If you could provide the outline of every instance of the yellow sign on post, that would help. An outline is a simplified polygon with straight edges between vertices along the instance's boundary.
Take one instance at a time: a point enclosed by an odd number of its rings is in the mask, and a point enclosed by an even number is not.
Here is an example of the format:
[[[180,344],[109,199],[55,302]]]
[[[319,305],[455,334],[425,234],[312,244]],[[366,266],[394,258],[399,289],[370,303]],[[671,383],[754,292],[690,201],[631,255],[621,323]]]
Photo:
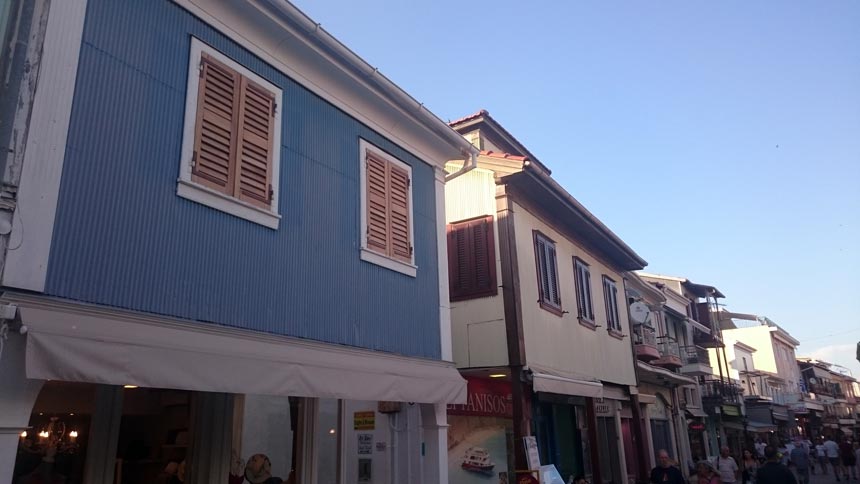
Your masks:
[[[375,411],[363,411],[361,412],[354,412],[354,430],[375,430]]]

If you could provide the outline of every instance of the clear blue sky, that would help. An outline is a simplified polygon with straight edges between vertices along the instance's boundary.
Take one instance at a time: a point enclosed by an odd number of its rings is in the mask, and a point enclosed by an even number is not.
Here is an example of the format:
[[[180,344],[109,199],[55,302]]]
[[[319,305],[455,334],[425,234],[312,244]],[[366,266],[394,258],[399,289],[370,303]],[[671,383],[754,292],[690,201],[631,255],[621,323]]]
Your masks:
[[[852,355],[860,334],[860,2],[852,0],[817,2],[756,1],[566,2],[476,1],[296,0],[300,8],[443,119],[455,119],[484,107],[552,170],[555,178],[649,262],[648,271],[683,276],[720,287],[731,310],[767,315],[803,342],[798,353],[811,354],[849,366],[860,378],[860,366]]]

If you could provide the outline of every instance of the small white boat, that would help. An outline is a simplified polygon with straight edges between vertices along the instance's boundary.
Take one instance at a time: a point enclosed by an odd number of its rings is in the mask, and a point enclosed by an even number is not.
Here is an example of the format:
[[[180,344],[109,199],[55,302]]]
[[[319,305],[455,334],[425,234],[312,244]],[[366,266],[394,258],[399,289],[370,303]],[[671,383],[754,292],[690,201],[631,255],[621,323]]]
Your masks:
[[[466,470],[487,474],[492,474],[495,463],[491,461],[489,452],[486,449],[477,447],[473,447],[466,450],[461,467]]]

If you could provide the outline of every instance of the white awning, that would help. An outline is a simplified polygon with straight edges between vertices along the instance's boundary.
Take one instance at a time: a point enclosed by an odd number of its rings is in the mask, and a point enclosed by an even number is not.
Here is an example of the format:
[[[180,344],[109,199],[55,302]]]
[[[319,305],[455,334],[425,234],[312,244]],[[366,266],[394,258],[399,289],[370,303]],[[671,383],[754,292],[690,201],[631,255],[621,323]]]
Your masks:
[[[18,306],[23,324],[27,326],[26,374],[29,378],[215,392],[295,396],[380,401],[431,403],[466,403],[466,382],[451,363],[401,356],[342,346],[226,328],[212,324],[167,320],[137,313],[125,312],[32,296],[10,295],[3,297]]]
[[[603,389],[603,385],[599,382],[572,379],[543,373],[533,373],[533,381],[534,391],[566,395],[599,398],[603,398],[604,394]]]

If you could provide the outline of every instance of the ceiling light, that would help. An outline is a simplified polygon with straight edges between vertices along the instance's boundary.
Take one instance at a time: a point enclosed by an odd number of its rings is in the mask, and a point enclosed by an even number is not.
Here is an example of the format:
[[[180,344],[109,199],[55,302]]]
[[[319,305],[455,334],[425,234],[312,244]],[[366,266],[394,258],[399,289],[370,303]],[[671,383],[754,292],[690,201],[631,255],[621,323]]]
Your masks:
[[[506,374],[502,373],[497,373],[493,374],[490,374],[489,377],[492,378],[502,378],[507,376]]]
[[[135,389],[139,387],[135,385],[126,384],[128,385],[124,385],[123,388],[128,389]]]

